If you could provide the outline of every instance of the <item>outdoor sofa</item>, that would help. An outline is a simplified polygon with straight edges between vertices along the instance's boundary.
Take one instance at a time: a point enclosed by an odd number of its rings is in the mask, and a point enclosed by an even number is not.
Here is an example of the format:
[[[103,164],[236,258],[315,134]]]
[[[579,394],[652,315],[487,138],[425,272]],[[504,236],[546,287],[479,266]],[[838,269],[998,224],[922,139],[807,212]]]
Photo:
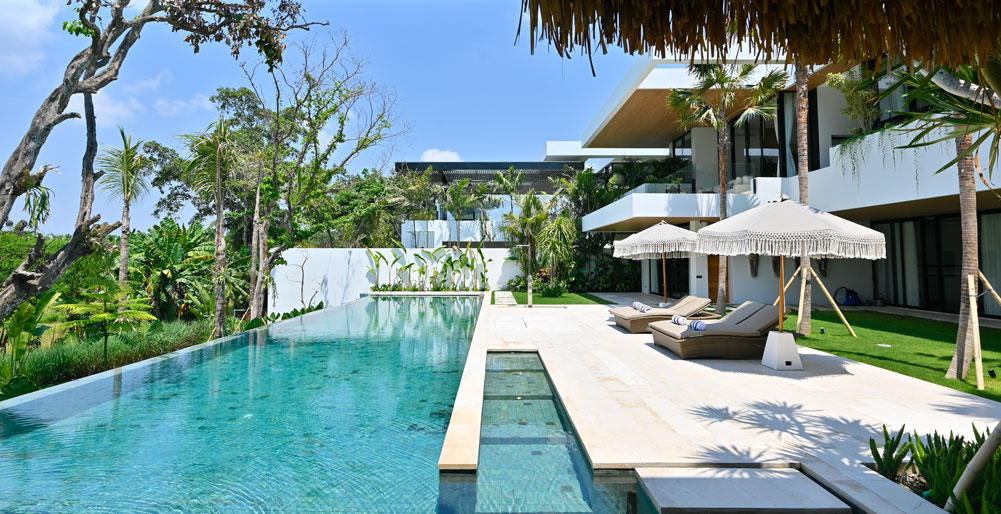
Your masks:
[[[675,314],[692,319],[714,319],[720,316],[702,311],[711,303],[711,299],[692,296],[685,296],[675,302],[668,307],[662,308],[655,308],[647,312],[641,312],[630,306],[620,307],[609,309],[609,313],[615,318],[616,324],[635,334],[649,332],[648,325],[651,323],[665,320],[670,321]]]
[[[656,345],[667,348],[683,359],[704,358],[747,359],[760,359],[764,351],[768,332],[779,324],[779,307],[747,301],[720,319],[707,321],[704,331],[693,330],[689,325],[679,325],[666,320],[648,325]]]

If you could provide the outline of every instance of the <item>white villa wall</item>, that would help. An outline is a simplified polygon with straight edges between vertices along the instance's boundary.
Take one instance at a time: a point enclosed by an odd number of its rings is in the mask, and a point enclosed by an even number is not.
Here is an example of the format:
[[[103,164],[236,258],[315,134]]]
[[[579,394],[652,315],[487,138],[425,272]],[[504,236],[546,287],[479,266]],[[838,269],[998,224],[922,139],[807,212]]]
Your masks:
[[[830,153],[832,146],[832,136],[852,136],[853,130],[858,129],[858,124],[840,113],[847,105],[844,95],[835,89],[827,86],[817,87],[818,123],[817,129],[819,141],[819,162],[821,169],[831,164]]]
[[[272,270],[273,281],[268,298],[269,312],[282,313],[323,301],[325,306],[337,305],[360,298],[362,294],[369,292],[374,284],[374,273],[369,271],[372,262],[365,249],[333,248],[293,248],[285,251],[283,255],[287,263]],[[503,288],[507,281],[522,273],[516,262],[508,259],[510,253],[508,249],[487,248],[482,250],[487,260],[488,286],[493,289]],[[401,253],[401,249],[372,249],[391,260]],[[389,276],[389,271],[384,264],[380,274],[380,283],[385,283]],[[408,262],[413,262],[412,256],[421,250],[407,249]]]
[[[748,256],[737,256],[728,258],[728,269],[730,280],[730,302],[739,303],[747,300],[771,304],[779,294],[779,279],[773,270],[771,256],[762,256],[759,260],[757,277],[752,277],[750,271],[750,262]],[[833,296],[841,286],[855,290],[863,301],[873,301],[872,262],[867,260],[829,259],[827,263],[827,276],[820,278]],[[794,306],[798,304],[801,283],[797,280],[787,293],[787,305]],[[830,306],[818,285],[814,284],[812,290],[813,304],[819,306]],[[791,277],[796,268],[795,259],[787,258],[785,267],[786,275],[783,284]],[[840,293],[837,297],[843,301],[845,293]]]
[[[695,181],[697,189],[708,191],[718,184],[718,156],[716,131],[710,127],[696,127],[691,130],[692,140],[692,155],[691,160],[693,164]]]

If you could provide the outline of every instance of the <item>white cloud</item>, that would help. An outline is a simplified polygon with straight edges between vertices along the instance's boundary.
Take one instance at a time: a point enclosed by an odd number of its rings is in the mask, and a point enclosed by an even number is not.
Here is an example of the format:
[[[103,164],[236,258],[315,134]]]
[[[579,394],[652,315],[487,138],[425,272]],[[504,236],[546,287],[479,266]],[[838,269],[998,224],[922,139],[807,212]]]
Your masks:
[[[436,162],[454,162],[463,161],[457,152],[450,150],[441,150],[436,148],[432,148],[424,151],[421,155],[421,161]]]
[[[209,97],[203,94],[198,94],[187,100],[169,99],[161,97],[155,101],[154,108],[159,115],[166,117],[170,117],[185,114],[190,114],[202,110],[211,110],[213,106],[209,99]]]
[[[0,19],[0,73],[10,76],[20,75],[35,70],[45,57],[43,45],[51,40],[51,31],[54,19],[59,10],[58,0],[3,0],[3,14]]]
[[[97,125],[101,127],[107,127],[124,126],[128,132],[127,125],[136,120],[137,114],[146,110],[145,106],[133,96],[123,100],[116,100],[103,91],[93,94],[94,108]],[[83,95],[74,95],[67,110],[83,115]]]
[[[127,85],[126,89],[132,92],[137,92],[145,90],[157,90],[164,83],[170,82],[173,78],[173,74],[169,70],[165,69],[154,77],[138,81],[134,83]]]

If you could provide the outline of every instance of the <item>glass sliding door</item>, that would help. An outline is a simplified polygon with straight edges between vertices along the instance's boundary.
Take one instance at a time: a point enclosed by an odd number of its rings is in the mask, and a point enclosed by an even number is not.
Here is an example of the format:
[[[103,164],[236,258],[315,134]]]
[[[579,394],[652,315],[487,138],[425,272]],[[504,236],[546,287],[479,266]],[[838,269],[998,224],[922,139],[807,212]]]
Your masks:
[[[983,214],[980,221],[980,264],[982,272],[996,290],[1001,286],[1001,213]],[[1001,308],[992,297],[983,296],[984,313],[993,316],[1001,316]]]

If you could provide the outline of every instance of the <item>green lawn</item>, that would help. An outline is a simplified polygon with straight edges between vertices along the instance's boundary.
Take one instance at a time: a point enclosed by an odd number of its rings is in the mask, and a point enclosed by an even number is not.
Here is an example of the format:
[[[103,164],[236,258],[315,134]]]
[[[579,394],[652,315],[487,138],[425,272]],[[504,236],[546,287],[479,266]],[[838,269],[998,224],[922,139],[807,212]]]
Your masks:
[[[853,339],[833,311],[813,311],[813,335],[797,338],[799,344],[966,392],[1001,401],[1001,330],[981,328],[985,385],[985,391],[977,391],[974,368],[965,381],[943,378],[954,352],[957,328],[955,324],[913,317],[862,311],[849,311],[844,313],[859,337]],[[790,330],[795,329],[796,317],[794,312],[786,321],[785,327]],[[1000,377],[992,380],[986,372],[993,367]],[[826,328],[826,335],[820,335],[820,327]],[[893,345],[880,348],[879,343]]]
[[[593,304],[604,305],[611,304],[612,302],[591,294],[583,293],[567,293],[559,297],[544,297],[537,293],[533,295],[533,304],[538,305],[595,305]],[[527,293],[523,292],[514,292],[512,293],[519,305],[527,304]]]

